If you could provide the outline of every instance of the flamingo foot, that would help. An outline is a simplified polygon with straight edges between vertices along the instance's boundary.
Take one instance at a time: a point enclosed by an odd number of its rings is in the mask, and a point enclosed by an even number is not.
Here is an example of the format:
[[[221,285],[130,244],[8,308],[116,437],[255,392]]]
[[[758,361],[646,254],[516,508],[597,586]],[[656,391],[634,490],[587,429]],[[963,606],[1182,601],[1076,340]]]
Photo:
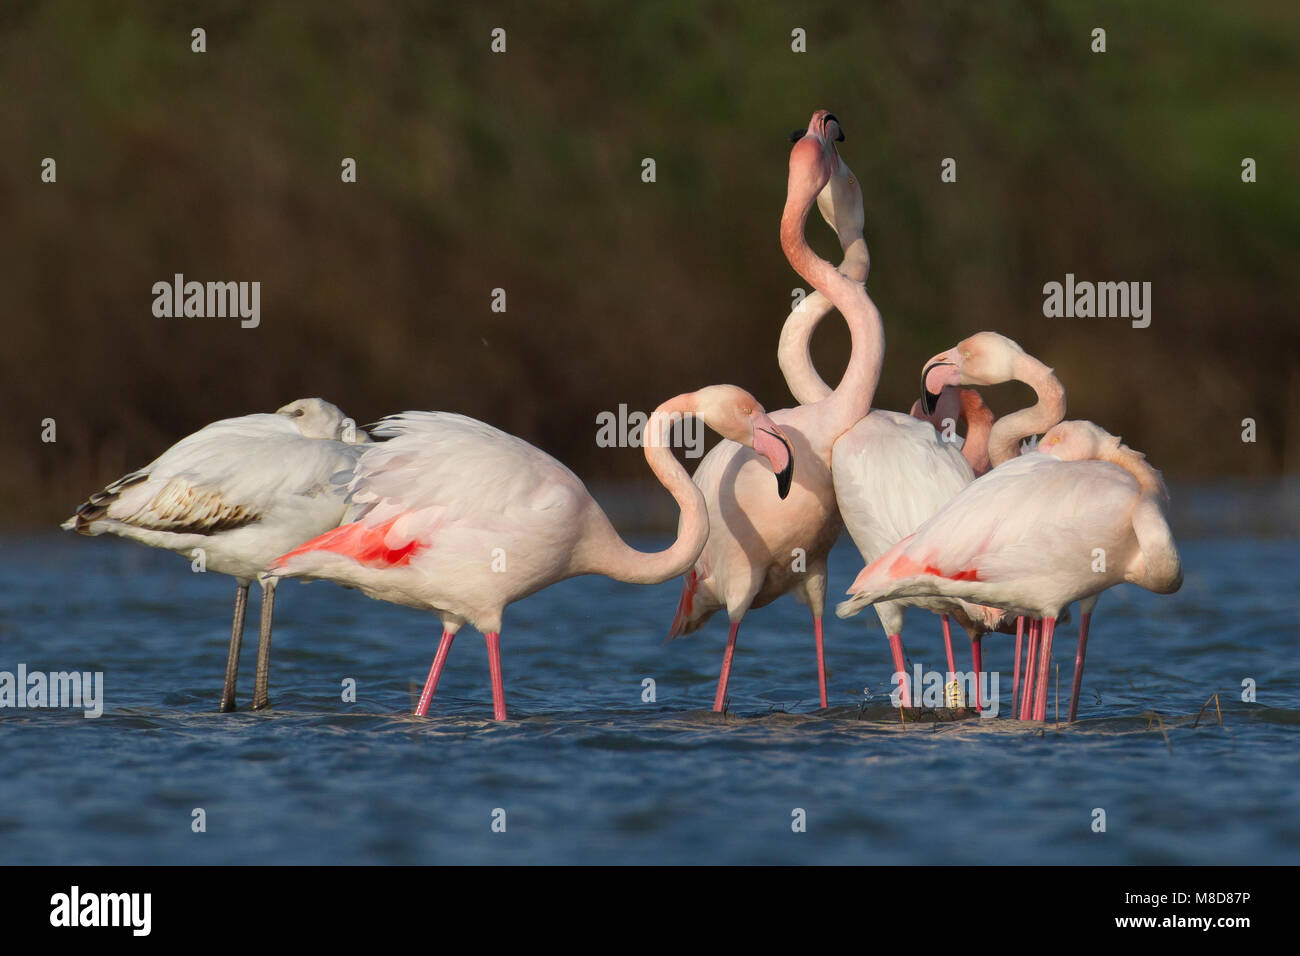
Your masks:
[[[433,697],[449,652],[455,634],[444,630],[432,665],[416,707],[415,716],[426,716],[430,704]]]
[[[1015,656],[1013,668],[1013,681],[1012,714],[1016,714],[1019,695],[1022,646],[1024,627],[1024,616],[1017,616]]]
[[[730,625],[728,640],[724,653],[724,657],[713,708],[714,712],[721,713],[725,702],[727,689],[740,621],[733,621]]]
[[[1080,632],[1073,679],[1067,721],[1073,723],[1077,718],[1077,711],[1086,654],[1086,647],[1089,631],[1091,614],[1084,612],[1081,616]]]
[[[1031,720],[1033,711],[1037,656],[1041,633],[1041,621],[1036,618],[1031,620],[1026,652],[1026,660],[1019,716],[1019,720]]]
[[[1033,720],[1045,721],[1048,689],[1049,685],[1051,657],[1055,623],[1055,618],[1045,618],[1042,627],[1042,645],[1039,652],[1039,659],[1036,689],[1036,697]]]
[[[494,719],[498,721],[505,721],[507,717],[500,653],[500,641],[498,632],[489,632],[485,637],[488,650],[494,709]]]
[[[954,680],[956,675],[955,660],[951,637],[949,618],[947,614],[942,614],[941,618],[943,634],[948,665],[948,680]]]
[[[974,671],[975,689],[975,708],[977,712],[983,709],[981,697],[982,644],[981,646],[982,637],[976,635],[972,640],[972,655]]]
[[[900,634],[893,634],[888,636],[893,660],[895,674],[901,674],[899,703],[901,707],[912,707],[912,701],[910,684],[908,680],[906,663]]]
[[[822,709],[827,708],[828,704],[826,673],[824,650],[822,617],[814,617],[814,629],[817,657],[820,698],[820,705]]]

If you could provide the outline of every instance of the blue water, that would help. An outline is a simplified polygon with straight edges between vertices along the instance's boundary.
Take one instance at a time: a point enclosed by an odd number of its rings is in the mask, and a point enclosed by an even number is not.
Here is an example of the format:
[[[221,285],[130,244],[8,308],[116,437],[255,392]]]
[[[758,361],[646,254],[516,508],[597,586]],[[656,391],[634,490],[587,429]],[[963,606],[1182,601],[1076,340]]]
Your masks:
[[[457,639],[429,719],[408,717],[439,636],[433,616],[381,604],[326,583],[287,583],[278,591],[269,712],[217,714],[234,585],[225,577],[192,573],[186,560],[125,542],[54,534],[4,539],[0,547],[0,669],[103,671],[107,705],[99,720],[66,710],[0,710],[0,863],[1300,863],[1300,604],[1296,584],[1300,541],[1225,538],[1182,541],[1187,583],[1171,598],[1123,587],[1105,596],[1095,618],[1079,725],[1045,728],[1006,719],[903,726],[883,696],[891,667],[887,645],[873,616],[826,623],[832,707],[818,711],[813,647],[805,609],[789,598],[752,614],[742,627],[727,718],[709,713],[726,625],[664,645],[679,586],[637,588],[592,577],[566,582],[508,610],[502,654],[511,721],[493,724],[484,641],[467,629]],[[913,611],[905,636],[913,660],[938,670],[944,659],[937,620]],[[240,685],[242,708],[251,696],[258,611],[252,599]],[[859,568],[857,554],[843,541],[831,559],[837,594]],[[987,639],[986,666],[1009,669],[1012,637]],[[1074,646],[1064,627],[1056,647],[1067,687]],[[1219,692],[1224,725],[1211,709],[1192,727],[1201,704]],[[642,680],[655,679],[657,701],[642,703]],[[1240,700],[1246,678],[1257,683],[1258,703]],[[206,812],[206,833],[192,832],[193,809]],[[341,700],[345,678],[356,680],[356,703]],[[1105,809],[1106,832],[1093,833],[1094,808]],[[795,808],[806,814],[806,832],[792,832]],[[504,810],[505,833],[491,829],[496,809]]]

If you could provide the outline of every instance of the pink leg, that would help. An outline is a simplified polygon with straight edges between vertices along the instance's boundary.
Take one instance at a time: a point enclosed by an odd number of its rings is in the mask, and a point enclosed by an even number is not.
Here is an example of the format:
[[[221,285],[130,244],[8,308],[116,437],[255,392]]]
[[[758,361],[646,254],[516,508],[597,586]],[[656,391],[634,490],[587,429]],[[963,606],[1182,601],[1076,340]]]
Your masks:
[[[1042,642],[1039,652],[1039,660],[1034,719],[1040,721],[1046,720],[1047,699],[1050,685],[1050,670],[1055,618],[1047,618],[1043,620],[1042,631]]]
[[[954,656],[951,638],[949,616],[945,614],[941,616],[944,641],[948,664],[949,675],[949,679],[953,679],[956,673]]]
[[[1016,713],[1019,692],[1020,674],[1024,620],[1023,616],[1018,616],[1017,620],[1015,654],[1013,669],[1013,686],[1012,715]]]
[[[1037,659],[1037,653],[1040,636],[1040,621],[1036,618],[1031,620],[1026,655],[1026,661],[1019,719],[1024,720],[1031,720],[1034,698],[1034,678],[1036,674],[1035,666]]]
[[[977,636],[972,638],[972,652],[973,664],[975,675],[975,695],[976,711],[982,710],[980,679],[982,667],[982,648],[981,646],[982,636]]]
[[[444,630],[432,665],[416,707],[415,712],[416,716],[426,716],[431,701],[433,697],[449,652],[455,634]]]
[[[1068,717],[1068,722],[1074,722],[1076,719],[1086,652],[1086,646],[1089,632],[1090,620],[1091,615],[1084,612],[1081,616],[1080,633],[1074,671]]]
[[[907,669],[900,634],[893,634],[888,637],[894,664],[894,672],[904,674],[899,700],[901,706],[906,707],[912,706],[910,683],[907,677]]]
[[[722,712],[727,690],[738,631],[740,624],[739,620],[731,623],[721,671],[713,708],[714,712]]]
[[[814,628],[817,656],[820,699],[821,708],[825,709],[828,705],[822,622],[821,617],[814,617]]]
[[[494,720],[503,721],[507,718],[500,652],[500,641],[498,632],[491,632],[485,635],[488,650],[494,709]]]

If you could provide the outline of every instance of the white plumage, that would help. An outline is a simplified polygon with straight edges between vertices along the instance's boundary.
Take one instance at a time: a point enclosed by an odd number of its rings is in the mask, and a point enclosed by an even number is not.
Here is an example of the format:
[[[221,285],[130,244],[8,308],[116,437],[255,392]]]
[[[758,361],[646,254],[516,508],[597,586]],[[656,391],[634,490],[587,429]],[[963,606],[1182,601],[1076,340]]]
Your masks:
[[[182,439],[149,464],[126,475],[90,497],[62,527],[90,536],[108,533],[192,557],[201,548],[205,569],[234,577],[238,583],[235,618],[221,710],[232,710],[247,588],[278,555],[339,524],[346,505],[343,487],[368,437],[349,422],[337,407],[318,399],[303,399],[287,405],[274,414],[254,414],[217,421]],[[274,582],[263,582],[263,621],[254,707],[264,706]]]

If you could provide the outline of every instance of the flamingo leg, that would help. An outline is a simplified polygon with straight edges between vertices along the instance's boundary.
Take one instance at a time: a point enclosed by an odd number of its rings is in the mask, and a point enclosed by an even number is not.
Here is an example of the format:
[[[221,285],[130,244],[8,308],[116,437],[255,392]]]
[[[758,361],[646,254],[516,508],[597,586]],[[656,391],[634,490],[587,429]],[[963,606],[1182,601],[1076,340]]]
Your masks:
[[[975,708],[978,712],[983,709],[981,698],[981,682],[980,678],[982,667],[982,636],[974,636],[972,640],[972,652],[975,686]]]
[[[484,636],[487,644],[492,685],[494,712],[494,719],[498,721],[505,721],[507,717],[500,653],[500,641],[498,632],[490,632]]]
[[[1019,692],[1022,646],[1024,627],[1024,616],[1018,616],[1017,621],[1016,633],[1015,656],[1013,668],[1013,682],[1012,715],[1016,714]]]
[[[738,631],[740,625],[740,621],[733,621],[730,625],[729,633],[713,707],[714,712],[722,712],[725,701]]]
[[[956,672],[954,655],[951,637],[949,618],[947,614],[942,614],[941,618],[943,634],[948,665],[948,680],[955,679]]]
[[[1084,667],[1087,641],[1089,632],[1091,613],[1081,613],[1080,632],[1067,721],[1072,722],[1076,721],[1078,704],[1081,688],[1081,683]]]
[[[257,661],[252,709],[257,710],[269,707],[268,685],[269,681],[269,661],[271,645],[273,613],[276,583],[273,579],[263,584],[263,591]]]
[[[827,708],[828,703],[826,673],[824,651],[822,618],[818,615],[814,620],[814,629],[817,657],[820,698],[821,709]]]
[[[430,704],[433,697],[455,635],[453,632],[444,630],[432,665],[415,710],[415,716],[426,716]]]
[[[899,701],[901,707],[912,707],[912,701],[910,683],[907,678],[907,667],[900,634],[893,634],[888,636],[894,665],[894,673],[904,675],[900,687],[901,691]]]
[[[1022,721],[1031,719],[1034,696],[1034,681],[1038,647],[1040,636],[1040,621],[1036,618],[1031,620],[1026,653],[1026,661],[1019,717]]]
[[[245,619],[249,584],[239,584],[237,587],[231,636],[222,695],[219,706],[219,712],[226,713],[236,709],[236,685]]]
[[[1042,645],[1039,652],[1039,662],[1034,713],[1034,720],[1042,721],[1046,720],[1046,709],[1050,675],[1051,655],[1055,623],[1055,618],[1045,618],[1042,625]]]

